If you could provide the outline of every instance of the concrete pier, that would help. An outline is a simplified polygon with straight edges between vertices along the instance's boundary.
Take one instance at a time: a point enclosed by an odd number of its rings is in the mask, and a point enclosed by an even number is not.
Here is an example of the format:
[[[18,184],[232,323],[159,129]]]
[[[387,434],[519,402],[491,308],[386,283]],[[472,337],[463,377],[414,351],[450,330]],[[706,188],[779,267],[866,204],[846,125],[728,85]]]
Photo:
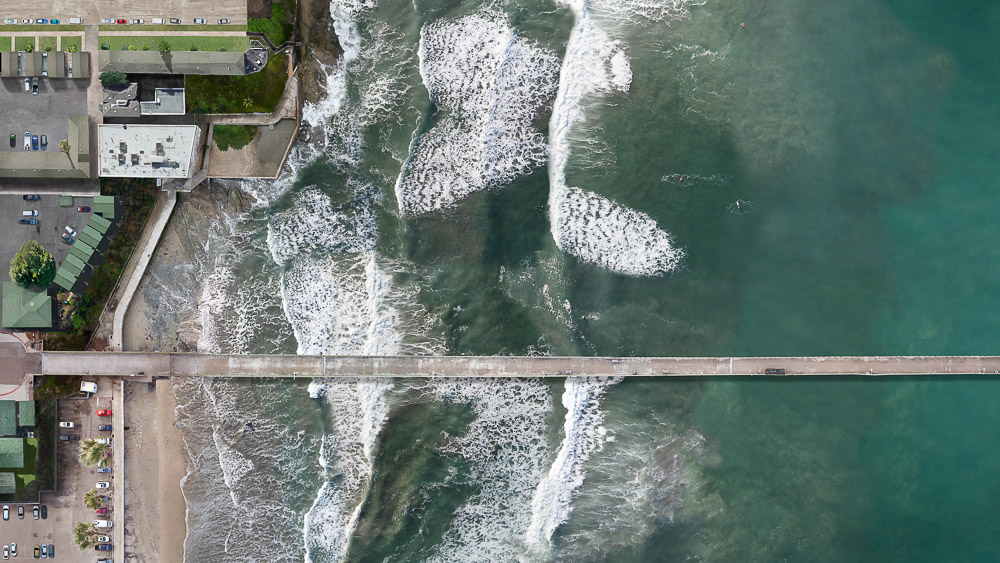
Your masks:
[[[951,375],[1000,374],[1000,356],[850,356],[816,357],[558,357],[474,356],[311,356],[287,355],[218,355],[187,353],[95,352],[43,352],[41,358],[39,374],[66,374],[128,376],[142,372],[145,376],[304,377],[376,376],[399,377],[557,377],[599,375],[632,376],[697,376],[766,375],[768,369],[784,370],[781,375],[831,376],[838,375]]]

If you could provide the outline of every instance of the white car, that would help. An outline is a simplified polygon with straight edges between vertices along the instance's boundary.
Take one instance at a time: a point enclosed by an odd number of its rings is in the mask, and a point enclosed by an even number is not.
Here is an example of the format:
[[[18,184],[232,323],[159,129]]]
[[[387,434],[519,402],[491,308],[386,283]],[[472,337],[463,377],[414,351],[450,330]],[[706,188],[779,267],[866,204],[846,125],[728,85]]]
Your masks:
[[[69,422],[63,421],[59,423],[59,427],[62,428],[74,428],[74,425],[75,426],[73,422]]]
[[[3,520],[9,520],[9,505],[3,505],[2,510],[3,516]]]
[[[129,22],[132,24],[144,24],[144,19],[138,18],[140,19],[133,19]]]
[[[3,559],[7,560],[10,556],[9,548],[7,545],[3,545]]]
[[[231,20],[228,18],[221,18],[223,19],[219,19],[219,24],[227,24],[231,23]]]
[[[4,20],[4,23],[9,25],[10,24],[17,24],[17,20],[13,18],[8,18]]]
[[[115,23],[115,19],[111,18],[102,18],[101,21],[102,24],[113,24]]]
[[[194,18],[193,22],[196,24],[206,24],[207,22],[205,18]]]
[[[101,481],[96,483],[96,489],[106,489],[110,488],[110,482],[105,481]]]
[[[75,238],[77,235],[76,231],[71,228],[68,224],[65,228],[66,233]],[[68,428],[73,428],[72,423],[67,423],[71,425],[64,427]],[[61,426],[65,423],[60,423],[60,427]]]
[[[31,24],[33,20],[29,19],[21,19],[21,24]]]
[[[110,543],[111,541],[110,537],[101,535],[103,536],[98,536],[96,540],[99,543]]]
[[[111,439],[109,438],[97,438],[96,437],[95,442],[99,444],[104,444],[106,445],[111,443]]]
[[[13,557],[17,557],[17,546],[16,542],[11,542],[10,547],[11,556]]]
[[[111,528],[112,526],[112,522],[107,520],[95,520],[93,524],[97,528]]]

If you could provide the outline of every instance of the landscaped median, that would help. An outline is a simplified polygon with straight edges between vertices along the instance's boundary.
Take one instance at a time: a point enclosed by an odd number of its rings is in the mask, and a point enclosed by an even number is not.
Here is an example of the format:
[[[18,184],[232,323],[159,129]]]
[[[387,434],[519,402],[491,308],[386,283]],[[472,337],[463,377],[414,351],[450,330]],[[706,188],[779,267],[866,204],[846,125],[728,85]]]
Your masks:
[[[242,52],[249,48],[249,38],[245,36],[124,36],[100,35],[99,40],[101,50],[130,50],[157,51],[161,42],[167,42],[170,52],[193,51]]]

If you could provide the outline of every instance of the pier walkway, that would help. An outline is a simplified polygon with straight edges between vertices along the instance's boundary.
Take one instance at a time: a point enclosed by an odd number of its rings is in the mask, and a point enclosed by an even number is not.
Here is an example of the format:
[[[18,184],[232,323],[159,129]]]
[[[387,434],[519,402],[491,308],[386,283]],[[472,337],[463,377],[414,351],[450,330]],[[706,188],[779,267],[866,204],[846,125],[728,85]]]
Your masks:
[[[43,352],[40,359],[38,374],[64,374],[126,376],[141,372],[147,376],[305,377],[376,376],[399,377],[443,376],[448,377],[553,377],[603,375],[628,376],[697,376],[768,375],[766,370],[785,370],[773,375],[806,376],[862,375],[877,376],[900,375],[950,375],[1000,374],[1000,356],[854,356],[820,357],[562,357],[472,356],[310,356],[288,355],[218,355],[187,353],[99,352]]]

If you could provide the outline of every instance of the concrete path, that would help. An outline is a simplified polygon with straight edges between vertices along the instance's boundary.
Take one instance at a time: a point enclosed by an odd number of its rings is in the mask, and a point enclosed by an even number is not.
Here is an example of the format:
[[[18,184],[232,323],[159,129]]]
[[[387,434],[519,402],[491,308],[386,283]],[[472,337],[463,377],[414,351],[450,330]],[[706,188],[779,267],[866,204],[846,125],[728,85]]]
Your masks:
[[[90,159],[90,178],[97,180],[99,174],[99,151],[98,126],[103,124],[103,113],[98,109],[103,100],[103,91],[99,78],[98,59],[97,55],[99,47],[98,38],[98,25],[86,25],[83,42],[83,49],[91,54],[90,60],[91,64],[89,82],[87,92],[87,103],[89,131]]]
[[[125,315],[131,300],[147,268],[176,204],[176,190],[167,190],[167,198],[166,203],[161,209],[159,214],[156,218],[149,236],[143,248],[136,266],[125,287],[124,292],[115,310],[112,330],[109,343],[112,350],[121,351],[123,342],[122,333]]]
[[[414,377],[430,376],[461,377],[553,377],[603,375],[630,376],[696,376],[765,375],[767,369],[783,369],[785,375],[831,376],[842,375],[895,375],[1000,374],[1000,356],[856,356],[834,357],[717,357],[683,358],[676,357],[618,358],[599,357],[419,356],[401,357],[262,355],[218,355],[183,353],[156,353],[44,352],[40,371],[46,374],[125,375],[142,372],[147,376],[194,376],[213,375],[233,377],[318,377],[363,376]]]

